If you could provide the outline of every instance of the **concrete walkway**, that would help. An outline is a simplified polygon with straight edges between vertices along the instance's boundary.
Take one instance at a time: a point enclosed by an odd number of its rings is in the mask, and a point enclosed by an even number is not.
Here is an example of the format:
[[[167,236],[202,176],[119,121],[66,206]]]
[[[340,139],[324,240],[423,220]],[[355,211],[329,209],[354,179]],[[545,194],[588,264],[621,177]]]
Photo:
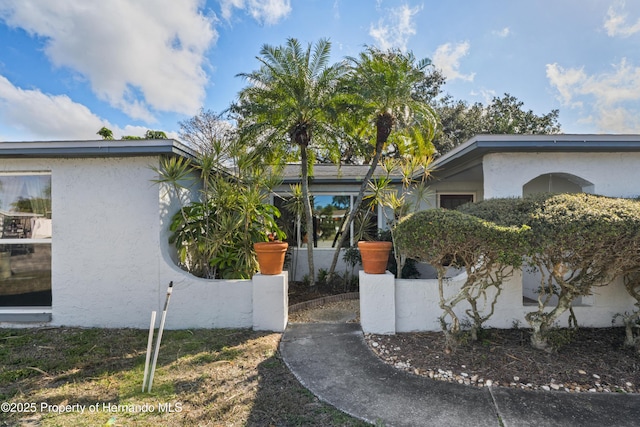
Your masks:
[[[553,426],[601,426],[640,427],[640,395],[592,393],[571,394],[560,392],[527,391],[504,388],[477,388],[437,381],[412,375],[395,369],[378,359],[368,348],[359,324],[351,323],[305,323],[289,325],[282,338],[280,350],[285,363],[302,384],[320,399],[353,416],[379,426],[478,426],[530,427]]]

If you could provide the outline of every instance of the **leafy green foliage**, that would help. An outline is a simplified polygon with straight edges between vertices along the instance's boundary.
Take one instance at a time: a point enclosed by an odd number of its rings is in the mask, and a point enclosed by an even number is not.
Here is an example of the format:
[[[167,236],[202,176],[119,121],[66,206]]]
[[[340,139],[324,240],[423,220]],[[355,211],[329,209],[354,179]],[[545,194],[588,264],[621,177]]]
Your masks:
[[[640,268],[640,258],[637,249],[640,245],[640,202],[634,200],[611,198],[586,194],[567,194],[553,195],[548,194],[522,199],[492,199],[473,205],[461,206],[460,210],[501,224],[524,224],[531,227],[528,243],[528,258],[542,275],[537,311],[528,313],[525,317],[533,329],[532,342],[536,348],[549,349],[548,333],[560,315],[571,308],[572,301],[579,296],[590,295],[593,287],[609,285],[615,278],[626,276],[628,289],[635,272]],[[551,310],[547,310],[554,294],[558,296],[558,302]]]
[[[266,167],[244,141],[231,134],[224,134],[225,141],[212,140],[205,144],[207,137],[218,137],[219,133],[199,135],[192,135],[192,140],[199,140],[201,152],[195,162],[176,157],[164,158],[156,170],[159,178],[154,182],[167,186],[178,200],[185,192],[193,192],[193,179],[203,184],[196,200],[185,203],[173,217],[170,226],[171,236],[169,241],[176,246],[180,262],[184,268],[197,276],[211,278],[250,278],[258,269],[253,243],[268,240],[273,233],[279,239],[286,237],[275,221],[280,215],[279,209],[269,203],[268,197],[271,189],[279,181],[273,170]],[[202,113],[197,122],[203,127],[188,127],[185,131],[201,132],[205,127],[202,120],[218,120],[217,116]],[[234,171],[233,176],[219,166],[223,164]]]
[[[407,270],[407,275],[403,276],[407,259],[398,249],[395,239],[395,228],[399,220],[410,213],[418,211],[422,205],[428,203],[429,189],[426,183],[431,173],[429,166],[431,162],[431,158],[427,156],[415,156],[400,158],[388,158],[381,164],[385,174],[369,182],[369,191],[363,198],[373,206],[382,206],[382,212],[390,231],[390,235],[393,246],[396,278],[412,276],[414,271]],[[401,178],[401,185],[397,186],[393,181],[394,176]]]
[[[103,140],[112,140],[114,139],[113,134],[111,130],[105,127],[103,127],[96,133],[101,136]]]
[[[418,212],[402,219],[395,230],[398,249],[408,257],[429,263],[440,269],[446,264],[451,263],[456,266],[475,265],[479,262],[479,258],[490,256],[498,262],[516,266],[520,266],[526,239],[529,233],[529,227],[504,227],[461,212],[442,209],[431,209]]]
[[[527,246],[530,230],[528,226],[514,227],[501,226],[461,212],[441,209],[430,209],[412,214],[402,219],[395,229],[395,238],[397,249],[404,256],[429,263],[436,269],[438,276],[440,303],[443,313],[440,320],[444,331],[450,339],[458,335],[461,323],[453,308],[462,301],[467,301],[470,308],[465,311],[472,320],[472,338],[477,339],[477,334],[482,328],[482,324],[492,316],[504,279],[512,274],[514,268],[520,267]],[[446,270],[449,265],[464,268],[467,274],[467,280],[453,296],[447,296],[445,290],[445,278]],[[478,300],[491,298],[489,310],[481,310],[478,306]],[[495,288],[492,298],[487,292],[491,288]]]
[[[331,151],[330,142],[340,139],[341,130],[335,125],[340,96],[338,82],[347,70],[344,63],[329,65],[331,44],[328,40],[322,39],[304,49],[297,39],[290,38],[284,46],[263,45],[258,58],[260,68],[250,73],[238,74],[250,83],[239,93],[239,101],[230,110],[238,116],[241,138],[251,143],[256,151],[262,153],[269,163],[281,163],[289,158],[292,153],[297,155],[301,164],[302,197],[307,230],[313,230],[313,218],[308,185],[310,170],[317,148],[316,144],[324,144]],[[309,245],[307,250],[311,284],[314,284],[313,245]]]
[[[346,137],[357,146],[363,143],[372,147],[368,150],[361,149],[360,153],[368,153],[371,157],[365,159],[370,165],[355,200],[355,206],[361,206],[364,197],[375,171],[383,156],[398,158],[414,157],[422,160],[429,157],[433,152],[431,141],[438,128],[438,118],[426,98],[432,95],[427,89],[427,82],[438,84],[439,79],[429,80],[431,62],[427,59],[418,60],[411,52],[405,53],[397,49],[384,51],[374,47],[368,47],[357,57],[352,57],[347,59],[352,68],[343,80],[343,106],[346,113],[341,115],[347,130]],[[338,243],[329,272],[330,276],[335,270],[340,250],[345,244],[347,236],[345,232]],[[353,209],[344,225],[348,228],[355,221],[358,211]]]
[[[555,110],[543,115],[537,115],[531,110],[524,110],[524,103],[506,92],[502,98],[494,97],[488,105],[477,103],[470,105],[461,100],[454,101],[451,97],[444,97],[434,107],[440,117],[442,125],[441,131],[433,141],[438,154],[443,154],[478,134],[552,134],[559,133],[561,129],[558,121],[559,111]]]

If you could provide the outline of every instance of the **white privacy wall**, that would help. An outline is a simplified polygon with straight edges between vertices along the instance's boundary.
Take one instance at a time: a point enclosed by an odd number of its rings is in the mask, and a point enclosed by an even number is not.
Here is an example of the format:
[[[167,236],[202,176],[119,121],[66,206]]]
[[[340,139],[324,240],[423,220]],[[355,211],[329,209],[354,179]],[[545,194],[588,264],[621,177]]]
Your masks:
[[[575,175],[593,184],[593,188],[585,192],[614,197],[634,197],[640,195],[640,189],[637,184],[640,180],[640,153],[631,152],[625,153],[529,153],[495,153],[485,155],[483,159],[484,189],[484,199],[500,197],[518,197],[522,196],[524,185],[533,179],[545,174],[563,173]]]
[[[287,275],[262,276],[263,287],[255,289],[253,280],[222,281],[197,278],[179,269],[172,259],[167,237],[168,221],[178,206],[168,193],[152,182],[156,175],[151,167],[159,164],[159,156],[117,157],[53,159],[0,159],[0,171],[52,171],[52,319],[49,325],[62,326],[148,328],[152,310],[162,313],[169,281],[175,282],[165,326],[170,329],[191,328],[253,327],[259,329],[282,331],[287,323]],[[260,307],[259,316],[255,319],[253,302],[268,301],[269,308]]]
[[[439,305],[438,279],[395,279],[391,273],[380,275],[360,272],[360,307],[362,328],[365,333],[388,334],[422,331],[441,331],[439,319],[443,312]],[[579,325],[585,327],[611,327],[614,316],[634,309],[634,301],[627,293],[620,280],[605,287],[593,287],[593,295],[583,299],[580,304],[573,305]],[[493,315],[486,323],[486,327],[507,329],[517,325],[521,327],[528,327],[525,318],[526,313],[538,310],[536,305],[523,305],[522,274],[518,269],[504,284]],[[466,272],[447,279],[444,292],[446,298],[453,296],[466,279]],[[464,311],[470,307],[467,302],[463,301],[457,305],[454,311],[461,320],[468,318]],[[488,292],[488,299],[479,301],[479,310],[487,312],[493,294]],[[568,326],[568,311],[557,321],[560,327]],[[618,317],[614,324],[620,325],[621,321]]]

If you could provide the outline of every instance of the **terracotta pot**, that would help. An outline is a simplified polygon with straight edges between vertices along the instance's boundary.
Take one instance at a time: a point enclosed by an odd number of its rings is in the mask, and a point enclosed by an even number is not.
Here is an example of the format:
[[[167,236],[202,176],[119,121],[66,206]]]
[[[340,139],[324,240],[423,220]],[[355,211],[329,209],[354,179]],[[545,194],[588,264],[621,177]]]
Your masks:
[[[261,274],[268,275],[274,275],[282,273],[285,256],[288,247],[288,243],[279,241],[272,242],[262,242],[254,243],[254,249],[256,253],[260,271]]]
[[[374,241],[360,241],[358,244],[362,261],[363,268],[365,273],[374,274],[385,274],[389,258],[392,247],[392,242]]]

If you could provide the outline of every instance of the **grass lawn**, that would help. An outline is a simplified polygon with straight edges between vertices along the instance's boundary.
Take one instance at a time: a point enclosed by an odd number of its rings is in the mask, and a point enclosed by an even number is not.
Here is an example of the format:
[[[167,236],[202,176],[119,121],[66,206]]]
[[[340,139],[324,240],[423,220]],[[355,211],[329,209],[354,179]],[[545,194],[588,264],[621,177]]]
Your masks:
[[[245,330],[195,330],[165,331],[162,342],[152,394],[141,391],[148,331],[127,329],[46,328],[42,329],[0,329],[0,400],[3,404],[0,413],[0,426],[160,426],[363,426],[367,424],[354,419],[319,401],[298,383],[279,357],[277,350],[280,334],[262,333]]]

